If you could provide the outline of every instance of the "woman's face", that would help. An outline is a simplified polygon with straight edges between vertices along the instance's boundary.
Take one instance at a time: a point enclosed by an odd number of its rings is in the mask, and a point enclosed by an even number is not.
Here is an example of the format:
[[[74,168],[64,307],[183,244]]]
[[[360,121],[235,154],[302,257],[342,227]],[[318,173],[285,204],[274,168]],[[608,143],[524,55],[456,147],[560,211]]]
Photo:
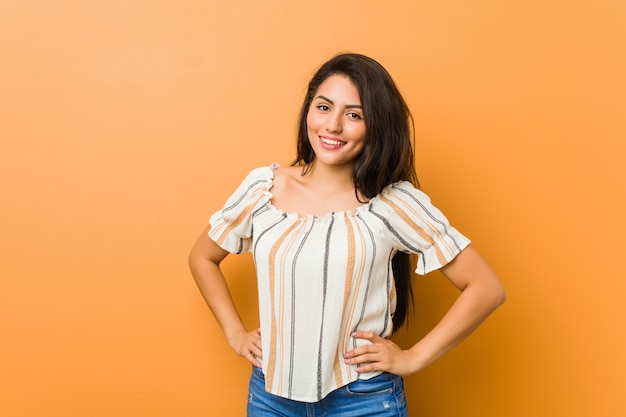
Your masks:
[[[310,143],[316,156],[316,162],[331,165],[338,165],[353,164],[354,160],[361,152],[364,146],[366,130],[362,106],[358,90],[349,78],[343,75],[332,75],[321,84],[315,94],[308,111],[307,118],[307,131]]]

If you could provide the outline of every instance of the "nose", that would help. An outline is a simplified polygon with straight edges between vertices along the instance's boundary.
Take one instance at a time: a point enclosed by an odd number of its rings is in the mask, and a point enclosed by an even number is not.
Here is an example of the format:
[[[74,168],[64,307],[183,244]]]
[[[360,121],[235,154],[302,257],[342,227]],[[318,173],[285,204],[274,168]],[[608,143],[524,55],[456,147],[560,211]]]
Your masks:
[[[339,112],[333,112],[328,115],[326,122],[326,126],[325,127],[328,132],[341,132],[342,130],[342,120],[341,113]]]

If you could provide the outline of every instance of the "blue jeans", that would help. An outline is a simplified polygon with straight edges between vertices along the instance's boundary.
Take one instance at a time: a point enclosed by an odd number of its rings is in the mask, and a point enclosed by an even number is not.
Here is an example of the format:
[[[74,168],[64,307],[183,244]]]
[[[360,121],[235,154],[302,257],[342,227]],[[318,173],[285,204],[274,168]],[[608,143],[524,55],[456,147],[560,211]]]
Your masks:
[[[249,395],[247,407],[247,417],[275,417],[279,416],[288,417],[368,417],[372,416],[387,417],[408,417],[402,377],[393,374],[384,373],[368,380],[358,380],[334,391],[318,402],[311,403],[296,401],[270,394],[265,391],[265,379],[261,369],[254,366],[249,384]]]

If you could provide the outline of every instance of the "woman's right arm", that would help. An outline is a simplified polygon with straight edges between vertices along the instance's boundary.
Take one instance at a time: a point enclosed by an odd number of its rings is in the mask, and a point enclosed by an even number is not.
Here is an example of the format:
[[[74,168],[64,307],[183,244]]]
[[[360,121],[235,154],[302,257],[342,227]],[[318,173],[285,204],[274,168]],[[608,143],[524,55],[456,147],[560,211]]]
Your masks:
[[[237,311],[225,279],[220,268],[220,263],[229,253],[214,242],[208,235],[209,227],[207,227],[199,237],[193,247],[189,255],[189,264],[191,272],[204,298],[220,326],[231,348],[239,355],[245,358],[257,367],[261,366],[259,359],[262,359],[260,330],[247,331]]]

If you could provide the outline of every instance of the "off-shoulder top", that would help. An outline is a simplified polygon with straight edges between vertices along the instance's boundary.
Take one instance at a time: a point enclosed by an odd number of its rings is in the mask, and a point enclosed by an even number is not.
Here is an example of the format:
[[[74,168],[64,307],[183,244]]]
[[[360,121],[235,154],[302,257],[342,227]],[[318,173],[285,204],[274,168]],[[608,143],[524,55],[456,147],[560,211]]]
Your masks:
[[[370,342],[350,336],[355,329],[371,331],[388,338],[392,332],[392,318],[396,305],[396,292],[390,260],[397,251],[416,254],[418,259],[416,273],[424,274],[444,266],[469,244],[469,240],[450,225],[445,216],[432,205],[428,196],[408,182],[402,181],[387,186],[380,194],[353,210],[319,216],[285,212],[273,206],[271,190],[274,172],[278,164],[251,170],[221,210],[211,216],[209,236],[220,246],[231,253],[252,252],[257,276],[264,371],[267,392],[291,399],[308,402],[318,401],[334,390],[358,379],[368,379],[381,372],[357,373],[355,365],[343,364],[343,354],[352,348]]]

